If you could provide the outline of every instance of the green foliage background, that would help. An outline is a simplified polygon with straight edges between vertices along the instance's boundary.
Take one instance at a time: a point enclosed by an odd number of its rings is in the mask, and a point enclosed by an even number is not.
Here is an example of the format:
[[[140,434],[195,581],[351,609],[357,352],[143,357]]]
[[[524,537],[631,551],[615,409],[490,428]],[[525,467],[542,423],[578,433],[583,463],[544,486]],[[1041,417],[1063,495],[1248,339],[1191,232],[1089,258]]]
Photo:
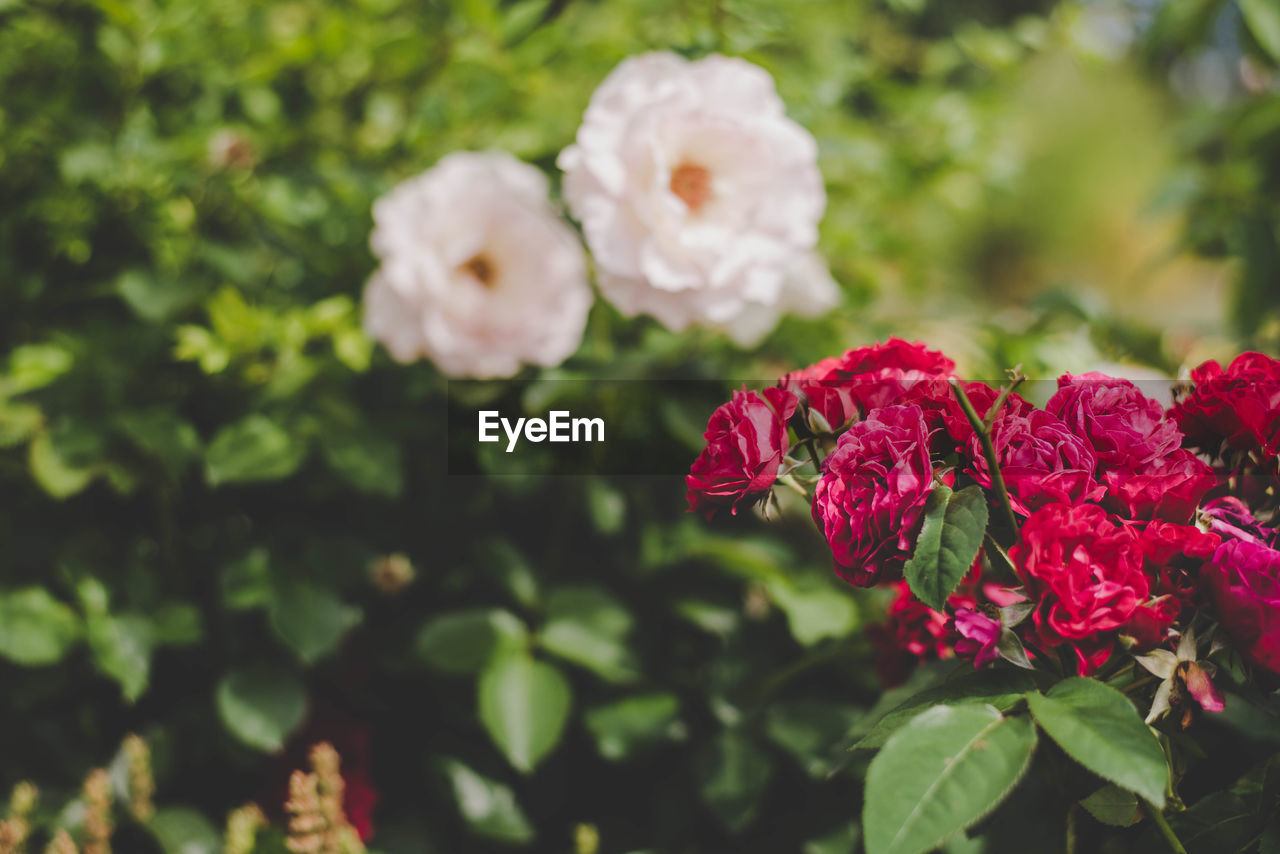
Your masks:
[[[893,702],[881,697],[862,630],[885,606],[880,592],[848,590],[830,574],[824,547],[794,504],[768,532],[748,518],[707,525],[684,516],[680,478],[447,477],[444,380],[430,365],[396,366],[360,332],[359,294],[374,263],[366,244],[373,199],[452,150],[503,148],[547,170],[572,136],[592,90],[621,58],[649,49],[740,54],[772,71],[792,116],[817,136],[830,199],[820,244],[846,294],[842,309],[816,322],[787,321],[754,353],[706,334],[675,335],[597,304],[581,351],[563,368],[494,385],[493,398],[541,412],[551,378],[764,378],[889,334],[926,339],[978,377],[1019,363],[1034,377],[1122,362],[1165,370],[1280,340],[1280,94],[1280,12],[1265,0],[1176,0],[1136,4],[913,0],[682,2],[315,0],[0,0],[0,749],[0,785],[31,777],[45,786],[49,818],[129,730],[146,735],[156,757],[164,819],[133,837],[138,850],[216,851],[211,822],[272,787],[281,764],[271,756],[318,709],[370,728],[380,802],[374,848],[388,853],[475,850],[847,853],[856,845],[865,756],[840,749]],[[651,399],[616,404],[636,434],[653,436],[654,471],[676,471],[695,455],[709,406],[651,385]],[[993,852],[1024,823],[1060,829],[1065,818],[1035,812],[1035,785],[985,841]],[[378,592],[367,567],[393,552],[409,556],[418,579],[396,596]]]

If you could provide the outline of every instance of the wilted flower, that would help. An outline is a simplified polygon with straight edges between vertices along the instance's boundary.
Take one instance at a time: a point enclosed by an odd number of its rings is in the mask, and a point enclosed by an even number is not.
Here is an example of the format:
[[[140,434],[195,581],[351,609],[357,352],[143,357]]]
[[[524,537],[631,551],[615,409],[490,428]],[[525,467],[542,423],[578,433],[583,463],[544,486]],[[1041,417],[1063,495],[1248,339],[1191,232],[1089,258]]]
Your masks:
[[[729,507],[734,514],[765,497],[773,486],[789,444],[787,423],[798,405],[795,396],[781,388],[767,388],[759,393],[744,389],[734,392],[732,399],[715,410],[704,434],[707,445],[694,463],[686,480],[689,511],[704,513],[709,518],[722,507]]]
[[[578,348],[591,301],[583,252],[572,229],[559,218],[547,199],[547,180],[542,173],[505,153],[452,153],[422,175],[405,181],[375,203],[371,246],[382,262],[365,290],[365,327],[370,335],[384,344],[396,361],[409,362],[426,356],[447,375],[486,378],[514,375],[523,364],[557,366]]]
[[[564,171],[564,195],[592,250],[602,293],[625,314],[648,313],[673,330],[701,324],[726,330],[741,343],[751,343],[770,329],[784,310],[815,314],[833,306],[837,292],[824,266],[813,254],[826,199],[813,136],[788,118],[768,72],[743,60],[714,55],[693,62],[660,51],[622,61],[594,93],[574,143],[562,152],[557,163]]]
[[[1157,649],[1135,658],[1145,669],[1162,680],[1156,692],[1146,722],[1150,723],[1173,708],[1182,709],[1182,725],[1185,729],[1191,718],[1191,707],[1183,701],[1188,695],[1205,711],[1218,712],[1226,708],[1222,692],[1213,683],[1214,665],[1207,661],[1198,661],[1197,641],[1193,631],[1189,628],[1181,637],[1175,653],[1165,649]]]

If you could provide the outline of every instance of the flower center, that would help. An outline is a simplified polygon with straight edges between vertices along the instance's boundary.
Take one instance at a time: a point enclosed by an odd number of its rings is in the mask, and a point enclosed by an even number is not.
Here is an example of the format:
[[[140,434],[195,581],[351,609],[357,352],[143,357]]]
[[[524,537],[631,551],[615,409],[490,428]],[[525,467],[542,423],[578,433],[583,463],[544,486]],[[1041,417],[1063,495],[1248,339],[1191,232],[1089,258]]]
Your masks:
[[[697,212],[711,197],[711,173],[704,167],[693,163],[683,162],[672,171],[669,186],[672,193],[683,201],[690,211]]]
[[[485,287],[491,287],[497,275],[496,268],[491,259],[484,253],[479,253],[460,265],[458,269],[473,278],[481,285]]]

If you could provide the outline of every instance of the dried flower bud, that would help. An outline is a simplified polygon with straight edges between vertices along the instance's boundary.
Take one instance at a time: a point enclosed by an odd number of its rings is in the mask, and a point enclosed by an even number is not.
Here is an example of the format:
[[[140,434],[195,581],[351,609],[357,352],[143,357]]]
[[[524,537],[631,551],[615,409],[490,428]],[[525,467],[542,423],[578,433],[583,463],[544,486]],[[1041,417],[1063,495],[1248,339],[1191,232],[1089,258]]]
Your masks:
[[[373,584],[380,591],[389,595],[397,594],[413,582],[416,576],[416,571],[408,557],[403,554],[397,553],[375,559],[369,566],[369,574]]]

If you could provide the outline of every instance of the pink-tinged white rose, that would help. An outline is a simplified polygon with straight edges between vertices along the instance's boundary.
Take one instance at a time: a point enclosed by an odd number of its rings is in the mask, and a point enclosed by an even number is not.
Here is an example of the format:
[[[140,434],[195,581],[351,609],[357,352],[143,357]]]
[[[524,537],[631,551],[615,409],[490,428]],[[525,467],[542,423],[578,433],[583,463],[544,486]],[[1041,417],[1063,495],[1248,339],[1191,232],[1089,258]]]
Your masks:
[[[838,291],[814,251],[826,198],[814,138],[788,117],[768,72],[744,60],[715,55],[689,62],[672,53],[656,52],[626,59],[610,74],[593,95],[574,143],[562,152],[557,163],[564,171],[564,194],[594,256],[601,292],[625,314],[649,314],[676,331],[696,324],[725,330],[742,344],[757,340],[772,328],[783,311],[817,315],[835,304]]]
[[[547,200],[547,179],[540,171],[504,153],[461,153],[448,155],[429,171],[403,182],[374,204],[371,246],[381,262],[365,290],[365,329],[401,363],[428,357],[447,375],[486,378],[512,376],[525,364],[555,367],[571,355],[580,343],[592,297],[587,280],[584,254],[575,234]]]

